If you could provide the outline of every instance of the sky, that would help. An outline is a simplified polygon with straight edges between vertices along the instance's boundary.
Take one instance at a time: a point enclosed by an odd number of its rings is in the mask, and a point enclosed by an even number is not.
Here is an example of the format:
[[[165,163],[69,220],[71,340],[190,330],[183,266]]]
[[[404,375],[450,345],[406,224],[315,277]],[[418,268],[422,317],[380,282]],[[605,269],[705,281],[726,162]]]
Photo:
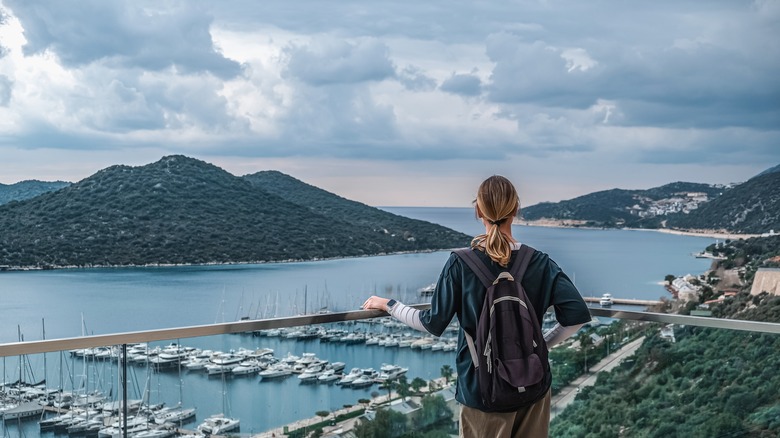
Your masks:
[[[678,181],[724,184],[744,181],[780,161],[780,1],[628,1],[356,0],[232,0],[208,1],[0,0],[0,183],[9,184],[28,179],[78,181],[112,164],[144,165],[177,153],[210,162],[238,176],[272,168],[350,199],[377,206],[470,206],[480,181],[499,173],[516,183],[523,205],[566,199],[610,188],[643,189]]]

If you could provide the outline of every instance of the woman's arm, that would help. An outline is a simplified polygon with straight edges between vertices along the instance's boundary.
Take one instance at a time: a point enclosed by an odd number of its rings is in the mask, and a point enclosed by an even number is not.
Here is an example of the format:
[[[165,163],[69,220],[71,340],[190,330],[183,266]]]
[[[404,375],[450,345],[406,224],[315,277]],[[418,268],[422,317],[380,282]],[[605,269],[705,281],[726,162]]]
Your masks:
[[[420,315],[420,311],[411,307],[405,305],[399,302],[395,302],[391,309],[388,304],[391,300],[381,297],[373,296],[368,298],[362,307],[367,310],[373,309],[387,312],[392,316],[408,326],[412,328],[423,332],[430,333],[421,322]]]

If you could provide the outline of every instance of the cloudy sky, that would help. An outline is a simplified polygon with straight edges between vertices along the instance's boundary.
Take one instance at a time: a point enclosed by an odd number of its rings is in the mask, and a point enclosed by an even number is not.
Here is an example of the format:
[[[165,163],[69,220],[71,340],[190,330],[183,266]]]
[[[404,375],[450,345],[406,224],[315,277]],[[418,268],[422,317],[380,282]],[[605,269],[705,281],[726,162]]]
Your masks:
[[[496,172],[517,182],[524,205],[569,198],[607,188],[647,188],[675,181],[722,183],[743,181],[780,161],[780,1],[561,1],[237,0],[206,1],[0,0],[0,184],[29,179],[77,181],[112,164],[143,165],[170,154],[184,154],[213,163],[237,175],[273,168],[349,198],[375,205],[468,206],[480,180]]]

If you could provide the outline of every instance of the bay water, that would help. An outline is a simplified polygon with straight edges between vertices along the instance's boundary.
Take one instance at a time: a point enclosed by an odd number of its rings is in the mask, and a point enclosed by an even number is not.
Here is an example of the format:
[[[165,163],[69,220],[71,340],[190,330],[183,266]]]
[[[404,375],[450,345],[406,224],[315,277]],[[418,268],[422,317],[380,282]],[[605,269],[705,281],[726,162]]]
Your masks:
[[[356,309],[371,294],[393,297],[407,303],[421,302],[417,289],[435,282],[450,251],[433,252],[305,262],[200,266],[88,269],[14,272],[0,272],[0,343],[40,339],[45,335],[47,339],[226,322],[245,317],[256,318],[285,316],[321,310],[340,311]],[[699,274],[708,268],[711,261],[692,257],[715,239],[643,231],[551,228],[514,226],[515,238],[549,254],[568,273],[585,297],[609,293],[618,298],[657,299],[668,294],[660,283],[666,274]],[[242,433],[260,432],[314,415],[317,411],[337,409],[380,391],[376,386],[358,390],[329,385],[301,385],[295,377],[273,382],[261,382],[257,377],[218,379],[199,372],[151,372],[145,368],[133,367],[131,397],[135,397],[147,389],[151,401],[197,408],[198,421],[221,411],[241,419]],[[454,366],[453,353],[301,341],[239,335],[176,340],[184,345],[226,351],[239,348],[273,348],[277,357],[311,351],[323,359],[345,362],[347,367],[378,368],[384,363],[394,363],[409,368],[408,377],[439,378],[442,365]],[[105,393],[117,394],[114,363],[86,364],[65,354],[47,353],[45,371],[41,354],[30,359],[30,369],[46,377],[50,386],[71,389],[79,376],[87,377]],[[473,236],[485,231],[469,208],[387,208],[389,212],[441,224]],[[5,425],[4,436],[40,436],[36,422]],[[14,381],[19,378],[18,358],[3,358],[0,364],[1,381]]]

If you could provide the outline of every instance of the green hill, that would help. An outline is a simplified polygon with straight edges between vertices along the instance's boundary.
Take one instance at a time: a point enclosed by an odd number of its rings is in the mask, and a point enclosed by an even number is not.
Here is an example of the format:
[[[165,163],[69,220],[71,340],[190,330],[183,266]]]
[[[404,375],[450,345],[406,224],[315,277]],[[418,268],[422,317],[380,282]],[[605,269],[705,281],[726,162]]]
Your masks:
[[[408,218],[400,216],[344,198],[303,182],[283,173],[276,171],[264,171],[242,177],[264,191],[277,196],[302,207],[314,214],[332,218],[354,226],[370,228],[373,232],[379,232],[394,236],[399,236],[406,240],[412,240],[421,247],[438,246],[437,242],[450,241],[453,237],[453,231],[449,229],[428,222],[416,220],[412,221]]]
[[[69,185],[70,183],[62,181],[49,182],[34,180],[28,180],[8,185],[0,183],[0,205],[13,201],[17,201],[32,198],[41,194],[58,190]]]
[[[677,182],[646,190],[629,190],[615,189],[593,193],[557,203],[541,203],[524,208],[521,212],[523,220],[532,221],[541,219],[579,222],[586,226],[609,227],[663,228],[687,230],[709,230],[748,234],[759,234],[780,230],[780,166],[775,166],[745,182],[729,188],[704,184]]]
[[[697,209],[686,215],[676,215],[669,217],[666,225],[670,227],[681,228],[724,230],[737,233],[760,234],[774,230],[780,233],[780,172],[774,171],[760,174],[726,192],[720,197],[704,204]]]
[[[302,209],[301,205],[285,198],[296,198],[294,193],[278,195],[264,189],[264,182],[249,177],[240,178],[208,163],[182,156],[168,156],[155,163],[140,167],[112,166],[68,187],[30,199],[0,206],[0,264],[15,267],[42,267],[251,262],[313,259],[441,249],[467,245],[469,236],[426,222],[403,218],[385,212],[384,218],[370,207],[352,203],[354,217],[376,217],[375,221],[358,223],[337,211]],[[330,202],[319,198],[338,197],[311,187],[312,203],[326,205]],[[278,173],[278,180],[291,179]],[[386,227],[394,223],[395,233]],[[351,202],[338,198],[338,202]]]
[[[541,203],[521,209],[522,219],[530,221],[544,219],[585,221],[590,226],[616,227],[621,226],[646,226],[645,223],[652,223],[651,219],[657,216],[685,208],[690,204],[698,205],[702,198],[710,199],[718,197],[723,192],[723,188],[706,184],[677,182],[645,190],[632,190],[614,189],[596,192],[568,200],[555,203]],[[690,196],[698,193],[701,196]]]

